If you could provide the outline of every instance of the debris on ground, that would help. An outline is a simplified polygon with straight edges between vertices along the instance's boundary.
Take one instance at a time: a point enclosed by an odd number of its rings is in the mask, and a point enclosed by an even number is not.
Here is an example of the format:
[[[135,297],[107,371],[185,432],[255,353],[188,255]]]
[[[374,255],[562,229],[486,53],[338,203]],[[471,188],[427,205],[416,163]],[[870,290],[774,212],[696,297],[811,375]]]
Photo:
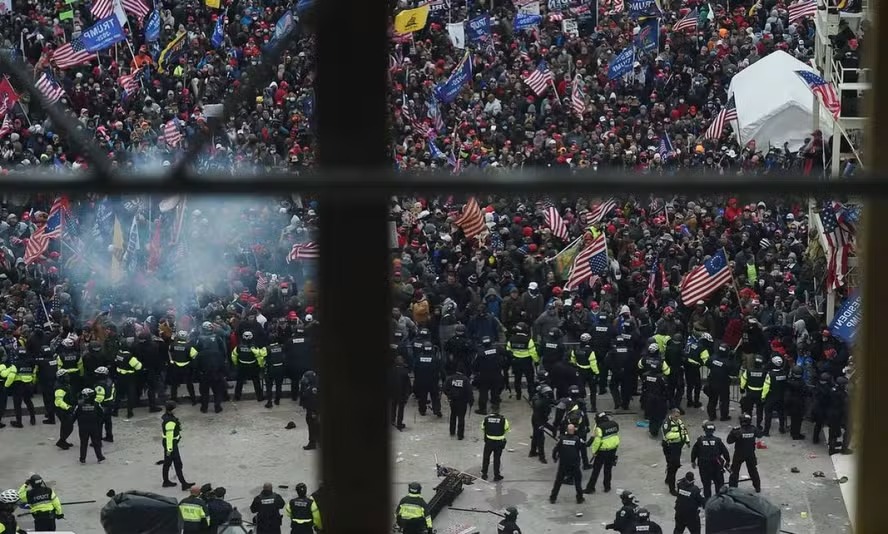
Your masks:
[[[813,473],[813,476],[816,478],[824,478],[825,476],[825,474],[821,471],[817,471]]]
[[[297,428],[295,422],[291,421],[289,421],[285,427],[285,429],[289,430]]]
[[[798,467],[792,467],[791,469],[791,473],[800,473],[800,471]]]

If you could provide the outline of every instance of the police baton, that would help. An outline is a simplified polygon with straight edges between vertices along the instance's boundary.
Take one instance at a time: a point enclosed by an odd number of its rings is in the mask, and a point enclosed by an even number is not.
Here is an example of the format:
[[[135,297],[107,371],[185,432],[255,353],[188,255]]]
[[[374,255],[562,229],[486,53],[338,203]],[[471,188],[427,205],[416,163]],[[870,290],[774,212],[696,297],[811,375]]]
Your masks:
[[[89,504],[96,503],[96,500],[86,500],[82,501],[77,501],[65,502],[59,503],[63,506],[75,505],[84,504]],[[34,512],[28,511],[23,513],[17,514],[17,517],[22,517],[30,515]]]
[[[495,515],[502,518],[505,518],[505,515],[491,510],[472,508],[466,508],[448,507],[449,510],[468,512],[479,513],[485,513]]]

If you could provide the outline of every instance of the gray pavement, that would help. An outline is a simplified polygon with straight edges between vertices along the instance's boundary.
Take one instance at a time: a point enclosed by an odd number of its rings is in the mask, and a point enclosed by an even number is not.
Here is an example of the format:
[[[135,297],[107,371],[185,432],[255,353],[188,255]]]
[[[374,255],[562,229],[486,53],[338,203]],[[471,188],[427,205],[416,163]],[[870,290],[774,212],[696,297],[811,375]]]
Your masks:
[[[619,506],[618,491],[631,488],[665,530],[671,533],[673,500],[663,483],[665,465],[659,443],[648,438],[646,429],[635,426],[637,415],[629,414],[615,416],[622,428],[622,442],[611,493],[598,492],[581,505],[574,504],[573,488],[564,486],[555,506],[547,502],[556,467],[527,457],[529,446],[529,409],[524,401],[504,400],[502,411],[513,423],[503,461],[505,480],[497,484],[480,481],[467,487],[454,506],[499,511],[512,504],[520,508],[519,524],[525,532],[571,534],[600,533]],[[202,414],[190,405],[178,408],[183,427],[182,452],[188,481],[227,487],[229,499],[249,518],[248,505],[264,481],[292,486],[302,480],[312,489],[316,486],[318,453],[301,450],[307,439],[303,411],[288,399],[270,411],[255,400],[227,403],[223,414]],[[100,533],[99,513],[108,490],[142,489],[181,498],[184,492],[160,488],[160,468],[154,462],[162,457],[159,416],[140,407],[133,420],[115,419],[115,443],[105,445],[106,462],[98,466],[90,450],[87,465],[78,464],[76,448],[63,453],[54,446],[58,428],[44,425],[17,430],[9,427],[0,431],[0,486],[17,487],[33,472],[38,472],[55,487],[63,501],[96,499],[98,504],[69,506],[60,527],[81,534]],[[825,446],[790,441],[786,436],[777,435],[765,440],[769,448],[758,453],[764,495],[783,510],[783,529],[795,533],[850,533],[847,511]],[[431,415],[420,417],[412,400],[405,413],[406,430],[393,433],[394,499],[406,493],[406,484],[414,480],[422,482],[426,499],[431,497],[436,484],[435,457],[443,464],[477,475],[480,469],[482,444],[480,436],[481,415],[469,414],[465,441],[457,441],[448,435],[447,406],[443,420]],[[435,521],[439,532],[458,532],[460,526],[478,526],[481,533],[493,533],[498,519],[494,515],[446,510]],[[684,418],[695,440],[705,412],[692,409]],[[690,468],[689,449],[685,449],[680,476]],[[608,396],[598,397],[599,410],[613,407]],[[296,430],[283,429],[289,420],[296,421]],[[718,435],[725,436],[728,423],[720,424]],[[356,436],[354,454],[360,454],[360,436]],[[813,478],[814,471],[823,471],[827,478]],[[292,490],[279,490],[286,499],[292,496]],[[549,455],[553,441],[549,438],[546,445]],[[790,468],[798,467],[801,473],[791,474]],[[76,429],[71,441],[77,445]]]

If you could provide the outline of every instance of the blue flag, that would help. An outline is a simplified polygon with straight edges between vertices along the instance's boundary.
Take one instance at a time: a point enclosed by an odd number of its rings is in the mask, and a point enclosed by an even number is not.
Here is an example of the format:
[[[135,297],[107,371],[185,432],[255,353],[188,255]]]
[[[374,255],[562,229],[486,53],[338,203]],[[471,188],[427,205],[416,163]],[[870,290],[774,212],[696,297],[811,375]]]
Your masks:
[[[632,71],[635,55],[635,47],[632,46],[624,49],[621,53],[614,57],[609,66],[608,73],[608,77],[612,80],[620,77]]]
[[[665,163],[674,150],[674,148],[668,135],[668,132],[664,131],[663,137],[661,138],[659,147],[658,152],[661,157],[662,161]]]
[[[466,37],[468,42],[473,44],[490,38],[491,33],[490,20],[489,15],[485,14],[471,20],[466,23],[465,31]]]
[[[646,17],[639,20],[639,31],[635,38],[635,46],[643,52],[655,52],[659,50],[659,19],[655,17]]]
[[[215,48],[219,48],[224,42],[224,24],[225,16],[221,14],[217,19],[216,25],[215,25],[211,40],[212,46]]]
[[[660,10],[655,0],[629,0],[629,14],[633,19],[637,19],[641,17],[656,16],[660,14]]]
[[[154,42],[159,40],[161,27],[160,20],[160,15],[158,9],[155,8],[149,15],[145,23],[145,32],[144,34],[146,42]]]
[[[119,42],[125,40],[125,34],[116,15],[113,14],[98,21],[92,26],[83,31],[80,37],[87,52],[93,53],[102,51]]]
[[[861,295],[859,291],[855,290],[845,301],[841,308],[835,316],[829,328],[830,332],[836,337],[847,343],[853,343],[859,325],[861,321],[862,306]]]
[[[434,91],[436,97],[440,102],[449,103],[455,99],[463,85],[472,79],[472,63],[469,51],[466,51],[463,58],[454,70],[446,82],[436,86]]]
[[[514,30],[517,31],[537,26],[540,24],[542,17],[536,14],[519,11],[514,21]]]
[[[447,156],[437,147],[433,139],[429,139],[428,143],[429,149],[430,154],[434,160],[442,159],[446,160]]]

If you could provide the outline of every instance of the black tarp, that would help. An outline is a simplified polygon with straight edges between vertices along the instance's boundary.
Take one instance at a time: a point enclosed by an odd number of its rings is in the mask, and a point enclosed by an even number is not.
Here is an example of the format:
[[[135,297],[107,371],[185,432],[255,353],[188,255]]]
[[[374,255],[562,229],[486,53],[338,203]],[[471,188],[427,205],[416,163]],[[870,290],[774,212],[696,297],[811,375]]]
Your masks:
[[[754,492],[735,488],[727,488],[709,500],[705,508],[707,534],[777,534],[780,528],[781,520],[781,510]]]
[[[181,533],[180,518],[177,499],[149,492],[129,491],[114,496],[103,508],[101,512],[101,523],[106,534],[177,534]]]

